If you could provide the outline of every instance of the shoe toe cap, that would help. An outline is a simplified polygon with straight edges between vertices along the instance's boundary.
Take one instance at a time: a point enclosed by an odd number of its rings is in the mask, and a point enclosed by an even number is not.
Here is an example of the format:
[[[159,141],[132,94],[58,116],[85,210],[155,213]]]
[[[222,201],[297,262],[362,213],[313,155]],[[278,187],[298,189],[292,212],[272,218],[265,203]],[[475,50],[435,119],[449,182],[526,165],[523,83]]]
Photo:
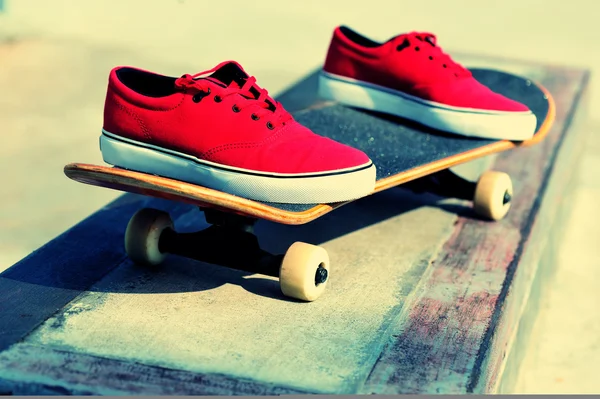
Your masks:
[[[282,173],[316,173],[339,172],[349,170],[366,168],[372,165],[372,161],[363,151],[314,133],[303,125],[296,123],[276,142],[265,149],[269,154],[270,167],[276,169]]]

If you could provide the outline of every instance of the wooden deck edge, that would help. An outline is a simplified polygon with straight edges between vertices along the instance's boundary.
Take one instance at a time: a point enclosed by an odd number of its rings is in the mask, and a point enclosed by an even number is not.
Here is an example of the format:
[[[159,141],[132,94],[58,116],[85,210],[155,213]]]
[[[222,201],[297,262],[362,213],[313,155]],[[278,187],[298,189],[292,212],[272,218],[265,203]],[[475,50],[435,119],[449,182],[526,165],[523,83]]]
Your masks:
[[[525,266],[519,268],[523,256],[540,251],[531,242],[532,235],[543,222],[541,211],[546,213],[549,226],[554,219],[553,211],[561,195],[561,182],[549,184],[557,167],[553,163],[559,155],[569,157],[569,149],[562,150],[566,138],[570,140],[571,122],[577,110],[581,91],[587,82],[587,73],[582,72],[578,77],[555,76],[549,71],[546,85],[554,94],[560,115],[547,140],[537,146],[501,154],[496,160],[494,169],[506,171],[515,177],[516,188],[525,190],[513,205],[506,220],[487,226],[480,222],[463,217],[459,218],[455,232],[434,264],[429,276],[425,276],[413,298],[406,305],[406,318],[398,326],[398,332],[390,341],[362,388],[361,393],[391,394],[474,393],[493,391],[503,370],[504,349],[508,348],[509,336],[512,327],[507,318],[516,308],[509,301],[515,301],[513,286],[521,281],[514,279],[527,271]],[[532,287],[525,282],[525,292]],[[577,144],[579,137],[572,137]]]
[[[527,249],[522,258],[518,269],[516,279],[520,278],[524,289],[528,290],[527,301],[520,305],[516,304],[517,308],[512,318],[505,317],[502,323],[508,335],[504,348],[499,333],[492,344],[492,351],[500,351],[503,355],[497,357],[497,364],[487,366],[487,372],[482,374],[480,384],[473,389],[477,393],[513,393],[523,359],[530,339],[535,339],[531,334],[541,302],[554,275],[557,265],[557,259],[565,232],[563,227],[571,214],[574,196],[578,183],[575,174],[581,162],[581,156],[589,133],[586,128],[588,117],[587,111],[589,91],[585,86],[589,80],[589,72],[584,75],[583,89],[576,103],[577,108],[571,118],[569,130],[554,166],[557,171],[547,189],[547,193],[541,205],[540,216],[536,222],[534,234],[544,237],[537,246],[532,246]],[[521,272],[525,270],[530,270],[529,275]]]

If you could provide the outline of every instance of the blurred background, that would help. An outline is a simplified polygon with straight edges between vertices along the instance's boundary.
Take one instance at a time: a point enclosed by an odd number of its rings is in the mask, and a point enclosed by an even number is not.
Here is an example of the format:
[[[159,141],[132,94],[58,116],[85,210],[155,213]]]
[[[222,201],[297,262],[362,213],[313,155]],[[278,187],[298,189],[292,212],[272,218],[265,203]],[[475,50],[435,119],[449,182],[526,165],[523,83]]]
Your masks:
[[[319,0],[285,1],[119,0],[0,0],[0,174],[1,184],[0,231],[0,272],[116,197],[118,192],[93,189],[66,179],[61,169],[68,162],[102,163],[98,144],[108,72],[115,65],[131,65],[174,76],[206,70],[226,59],[236,60],[275,96],[322,64],[333,27],[343,23],[379,41],[412,29],[435,33],[446,52],[498,56],[521,60],[588,68],[592,72],[588,129],[592,130],[580,174],[571,221],[564,227],[567,232],[555,281],[536,323],[533,342],[523,366],[518,393],[600,393],[600,345],[600,289],[600,210],[600,171],[599,108],[600,86],[594,75],[600,71],[599,0],[495,0],[359,1]]]

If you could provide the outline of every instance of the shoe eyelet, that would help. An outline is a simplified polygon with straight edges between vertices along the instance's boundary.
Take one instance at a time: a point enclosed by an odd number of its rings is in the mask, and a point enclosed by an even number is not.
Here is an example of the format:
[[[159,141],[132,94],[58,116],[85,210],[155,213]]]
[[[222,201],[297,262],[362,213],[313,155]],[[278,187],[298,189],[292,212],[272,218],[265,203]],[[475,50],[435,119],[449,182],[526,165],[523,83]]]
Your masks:
[[[254,121],[258,121],[260,118],[260,117],[253,113],[251,116],[251,117]]]
[[[273,124],[269,121],[270,122],[267,122],[266,126],[268,129],[273,130],[274,128]]]
[[[401,51],[406,48],[409,47],[410,47],[410,43],[408,39],[405,38],[403,42],[396,47],[396,51]]]
[[[443,68],[447,68],[447,65],[445,64],[443,64]]]
[[[218,103],[222,101],[221,97],[217,95],[214,96],[214,101]]]
[[[240,110],[237,106],[237,105],[234,104],[232,107],[232,111],[236,113],[240,112]]]
[[[420,49],[417,45],[417,47],[415,47],[415,51],[420,51]]]
[[[428,60],[433,60],[433,57],[431,56],[427,57],[430,59]]]
[[[206,92],[202,91],[197,92],[192,98],[193,102],[197,103],[201,101],[204,97],[208,96],[211,92],[210,88],[208,88]]]

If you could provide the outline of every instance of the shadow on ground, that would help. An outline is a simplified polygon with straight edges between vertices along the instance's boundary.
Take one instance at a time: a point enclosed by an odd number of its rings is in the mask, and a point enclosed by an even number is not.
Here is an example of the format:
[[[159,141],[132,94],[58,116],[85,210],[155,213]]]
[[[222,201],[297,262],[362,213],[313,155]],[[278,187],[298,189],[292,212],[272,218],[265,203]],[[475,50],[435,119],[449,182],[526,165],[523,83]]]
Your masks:
[[[235,284],[254,294],[275,299],[290,300],[282,295],[277,279],[171,255],[157,268],[147,268],[135,264],[127,258],[123,245],[123,236],[129,217],[140,208],[149,207],[166,211],[172,215],[176,230],[182,232],[198,231],[208,226],[201,211],[194,207],[168,201],[129,194],[115,201],[115,206],[110,206],[87,219],[57,239],[57,246],[68,244],[72,252],[52,258],[38,252],[51,249],[42,248],[3,273],[2,277],[29,284],[34,284],[69,290],[139,294],[198,292],[211,290],[226,284]],[[436,206],[445,211],[459,216],[476,218],[468,202],[463,205],[441,202],[441,198],[428,194],[416,194],[400,188],[394,188],[350,203],[308,224],[296,226],[278,224],[260,220],[254,228],[262,248],[272,253],[284,253],[293,242],[300,241],[315,245],[320,245],[340,237],[412,211],[424,206]],[[102,274],[108,277],[96,283],[87,273],[97,271],[98,266],[107,270]],[[82,234],[89,236],[95,232],[99,238],[82,237],[81,246],[76,248],[77,242],[64,236]],[[34,261],[25,263],[29,258],[36,256],[41,259],[53,259],[56,264],[36,265]],[[115,212],[120,216],[102,217],[101,212]],[[102,236],[111,242],[97,242],[98,248],[90,248],[98,240],[102,240]],[[101,247],[105,249],[99,254],[96,249]],[[117,261],[110,266],[111,259]]]

